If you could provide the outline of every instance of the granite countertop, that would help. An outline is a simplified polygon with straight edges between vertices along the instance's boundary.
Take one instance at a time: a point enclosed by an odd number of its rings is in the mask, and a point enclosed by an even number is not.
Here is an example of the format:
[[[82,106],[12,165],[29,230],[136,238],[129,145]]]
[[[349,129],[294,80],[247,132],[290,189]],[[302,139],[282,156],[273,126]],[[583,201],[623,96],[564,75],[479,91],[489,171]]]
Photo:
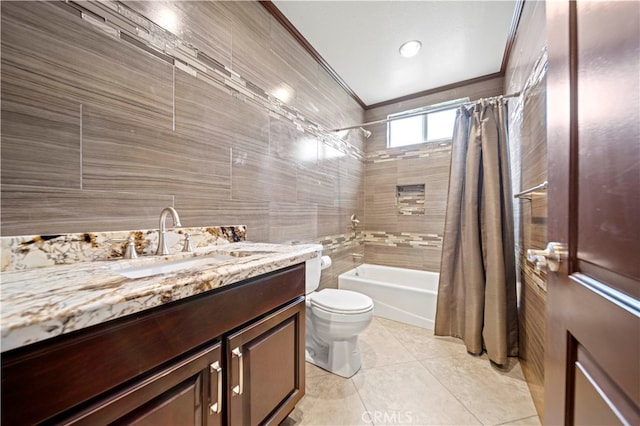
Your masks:
[[[88,262],[0,273],[0,316],[1,350],[6,351],[165,304],[303,262],[316,256],[323,246],[314,244],[298,245],[280,245],[261,243],[240,242],[200,248],[191,253],[182,253],[161,257],[147,257],[130,260],[116,260]],[[182,260],[189,258],[189,265],[177,271],[133,279],[123,276],[118,271],[133,267]]]

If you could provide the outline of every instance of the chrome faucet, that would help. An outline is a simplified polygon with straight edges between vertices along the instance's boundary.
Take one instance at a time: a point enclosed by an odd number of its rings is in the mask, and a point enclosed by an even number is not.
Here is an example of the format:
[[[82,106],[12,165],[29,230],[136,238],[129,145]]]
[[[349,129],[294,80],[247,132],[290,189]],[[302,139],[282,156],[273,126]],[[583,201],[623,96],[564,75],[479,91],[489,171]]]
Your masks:
[[[166,207],[161,211],[159,223],[159,232],[158,245],[156,255],[168,255],[169,251],[167,247],[165,239],[166,229],[166,218],[170,212],[174,223],[174,227],[181,227],[180,219],[178,213],[174,208],[170,207]]]

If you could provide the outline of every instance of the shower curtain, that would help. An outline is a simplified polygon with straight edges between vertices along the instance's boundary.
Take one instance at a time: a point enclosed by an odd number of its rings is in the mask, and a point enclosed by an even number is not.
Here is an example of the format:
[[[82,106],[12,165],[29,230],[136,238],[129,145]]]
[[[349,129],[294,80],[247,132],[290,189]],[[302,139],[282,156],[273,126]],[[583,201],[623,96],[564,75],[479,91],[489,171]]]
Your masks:
[[[458,110],[454,131],[450,176],[435,326],[435,335],[459,337],[463,340],[469,353],[480,355],[485,349],[490,360],[499,365],[507,365],[508,357],[518,355],[518,334],[515,259],[513,233],[512,199],[506,122],[507,108],[502,98],[480,100],[470,108],[462,107]]]

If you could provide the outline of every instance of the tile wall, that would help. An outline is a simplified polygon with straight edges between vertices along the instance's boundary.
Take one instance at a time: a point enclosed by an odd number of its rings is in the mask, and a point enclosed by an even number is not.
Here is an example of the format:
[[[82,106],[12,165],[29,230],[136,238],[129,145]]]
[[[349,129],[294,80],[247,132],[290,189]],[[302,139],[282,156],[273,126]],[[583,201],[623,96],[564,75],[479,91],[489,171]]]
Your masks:
[[[335,286],[334,277],[360,261],[350,253],[363,253],[361,239],[348,227],[350,214],[364,215],[364,178],[363,137],[355,131],[337,137],[325,130],[362,122],[364,112],[257,2],[52,2],[1,2],[2,86],[1,233],[5,236],[155,228],[161,208],[173,205],[179,212],[184,226],[247,225],[247,240],[269,242],[326,242],[326,252],[334,257],[334,266],[323,277],[323,286]]]
[[[521,90],[545,42],[544,2],[526,2],[506,76],[374,109],[364,112],[257,2],[52,2],[1,2],[1,127],[1,236],[8,236],[155,228],[162,207],[176,206],[186,227],[247,224],[247,240],[271,242],[321,242],[335,262],[323,275],[322,287],[335,286],[337,275],[363,261],[412,268],[439,271],[451,142],[388,150],[385,124],[368,127],[374,134],[365,142],[360,132],[343,132],[337,140],[324,130],[385,118],[389,114],[468,96],[473,99]],[[523,258],[524,249],[543,247],[546,242],[546,198],[516,203],[520,277],[522,285],[520,313],[522,365],[540,414],[542,409],[545,290],[545,276],[532,269]],[[514,190],[534,185],[546,177],[545,99],[543,90],[525,104],[519,139],[512,143]],[[396,185],[425,184],[425,215],[398,215],[395,199]],[[362,221],[356,233],[351,229],[348,217],[355,212]]]
[[[505,77],[505,92],[515,92],[527,87],[521,99],[510,101],[510,140],[512,171],[512,186],[515,193],[537,185],[547,179],[546,94],[546,79],[542,78],[528,88],[527,82],[546,45],[545,2],[525,2],[522,16]],[[514,200],[516,261],[520,286],[519,323],[519,354],[523,371],[528,383],[539,417],[543,418],[544,355],[546,296],[546,271],[536,271],[534,266],[526,260],[526,249],[543,249],[547,242],[547,202],[546,193],[542,192],[533,196],[528,200]]]
[[[387,149],[387,130],[385,123],[368,126],[373,135],[365,141],[365,221],[366,225],[365,246],[365,262],[432,271],[439,272],[449,176],[451,141],[416,145],[400,148]],[[497,78],[483,82],[472,84],[414,99],[368,110],[364,113],[366,122],[384,119],[390,114],[466,97],[471,100],[503,94],[503,78]],[[414,184],[425,184],[425,215],[399,215],[396,203],[396,186]]]

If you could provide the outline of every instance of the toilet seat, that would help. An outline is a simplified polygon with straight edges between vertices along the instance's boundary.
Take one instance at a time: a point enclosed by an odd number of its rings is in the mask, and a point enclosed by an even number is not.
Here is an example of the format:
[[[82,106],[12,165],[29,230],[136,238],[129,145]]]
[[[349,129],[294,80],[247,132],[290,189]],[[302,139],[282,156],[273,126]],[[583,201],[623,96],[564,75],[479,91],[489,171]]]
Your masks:
[[[372,310],[374,305],[371,298],[363,294],[347,290],[329,289],[325,289],[309,295],[310,302],[313,307],[317,308],[329,313],[342,314],[348,315],[351,314],[360,314],[368,312]]]

